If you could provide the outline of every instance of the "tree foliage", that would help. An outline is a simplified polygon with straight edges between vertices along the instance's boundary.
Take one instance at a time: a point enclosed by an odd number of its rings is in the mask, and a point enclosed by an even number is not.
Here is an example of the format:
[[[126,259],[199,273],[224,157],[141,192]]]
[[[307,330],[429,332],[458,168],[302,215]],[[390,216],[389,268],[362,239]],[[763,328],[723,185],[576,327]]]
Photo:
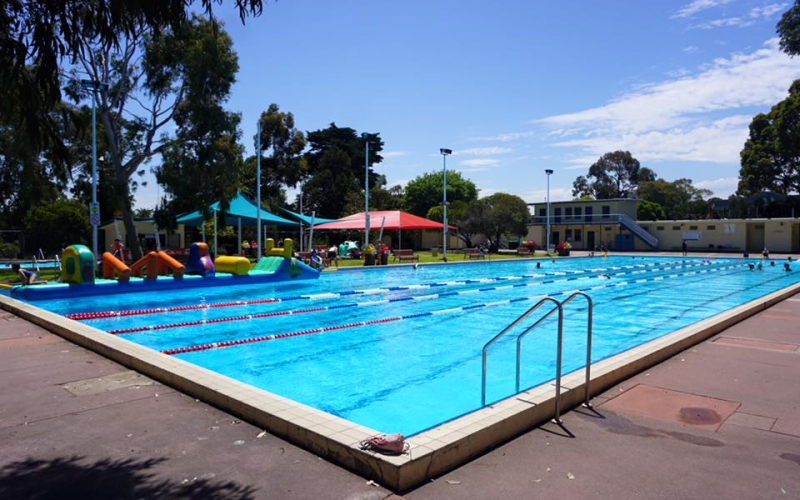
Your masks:
[[[190,26],[178,33],[168,33],[155,37],[152,46],[159,47],[150,53],[147,61],[149,85],[158,88],[177,88],[178,98],[175,104],[174,120],[177,127],[176,136],[163,151],[163,165],[154,169],[157,179],[171,199],[167,208],[157,213],[158,224],[169,228],[175,221],[165,215],[186,211],[200,210],[208,215],[209,206],[219,200],[223,218],[228,206],[228,201],[236,196],[243,166],[239,127],[240,115],[225,110],[223,104],[227,100],[238,69],[238,58],[233,49],[233,42],[218,24],[195,17]]]
[[[87,208],[81,203],[75,200],[61,200],[50,203],[33,206],[25,217],[24,222],[27,238],[26,245],[31,248],[41,248],[46,251],[56,251],[73,244],[85,244],[91,239],[91,228],[87,214]]]
[[[711,191],[694,187],[690,179],[681,179],[671,182],[661,179],[645,182],[639,184],[639,200],[652,203],[663,209],[663,215],[657,211],[651,212],[649,216],[659,216],[663,219],[677,220],[682,219],[699,219],[708,217],[710,208],[706,199],[712,195]],[[637,207],[637,216],[639,210],[645,210]]]
[[[313,209],[320,217],[331,218],[339,218],[345,215],[348,199],[360,195],[363,200],[367,163],[365,157],[365,140],[369,142],[368,170],[370,189],[379,183],[380,177],[372,171],[372,166],[382,161],[383,141],[377,133],[365,133],[359,136],[354,129],[347,127],[338,127],[332,122],[328,128],[307,133],[308,151],[304,154],[308,173],[302,188],[304,212],[308,213]]]
[[[640,183],[656,179],[656,174],[648,168],[640,166],[640,162],[627,151],[617,151],[604,154],[590,167],[588,176],[579,176],[573,183],[572,196],[577,197],[590,196],[595,199],[609,199],[626,198],[637,195],[637,188]]]
[[[493,248],[499,248],[502,236],[518,238],[527,234],[531,217],[527,204],[523,199],[517,196],[505,193],[496,193],[490,196],[483,198],[477,202],[483,205],[482,214],[483,223],[482,232],[487,238]]]
[[[637,220],[652,221],[663,220],[667,218],[665,209],[658,203],[645,200],[640,200],[637,204]]]
[[[15,126],[23,131],[35,151],[60,142],[59,128],[51,113],[61,99],[60,71],[63,63],[72,64],[98,47],[104,51],[120,49],[129,39],[146,29],[157,33],[168,28],[175,30],[183,26],[194,3],[199,3],[211,18],[213,4],[221,0],[167,0],[134,2],[126,0],[6,0],[0,12],[0,31],[4,39],[0,46],[0,92],[5,97],[0,103],[0,113],[9,116],[13,113]],[[242,22],[249,16],[260,16],[265,0],[235,0]],[[19,97],[19,106],[6,99],[11,94]]]
[[[291,187],[295,187],[299,181],[305,177],[307,170],[306,160],[302,157],[302,153],[306,146],[306,140],[303,132],[295,127],[294,117],[292,113],[281,112],[278,105],[274,103],[260,116],[260,145],[262,154],[269,152],[268,156],[262,158],[262,184],[275,183],[281,184]]]
[[[442,170],[424,174],[410,181],[406,186],[403,203],[404,210],[415,215],[425,217],[434,206],[441,206],[443,201],[444,179]],[[472,181],[463,178],[460,172],[452,170],[447,172],[447,204],[458,202],[470,202],[478,199],[478,189]]]
[[[788,97],[776,105],[766,114],[760,113],[754,117],[751,123],[749,136],[740,155],[741,163],[737,195],[748,196],[763,190],[786,194],[800,190],[800,80],[796,80],[790,87]]]
[[[782,15],[781,20],[778,22],[776,31],[780,38],[779,44],[781,49],[786,53],[792,56],[800,54],[800,0],[795,0],[794,5]]]

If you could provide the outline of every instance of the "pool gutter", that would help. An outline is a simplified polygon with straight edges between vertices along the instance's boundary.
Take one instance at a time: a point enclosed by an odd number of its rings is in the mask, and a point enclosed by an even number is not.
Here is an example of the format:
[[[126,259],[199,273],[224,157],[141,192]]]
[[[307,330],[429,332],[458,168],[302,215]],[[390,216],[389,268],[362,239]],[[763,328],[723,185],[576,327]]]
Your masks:
[[[443,474],[488,451],[552,419],[555,412],[554,387],[550,382],[508,398],[409,438],[410,449],[403,455],[387,456],[361,450],[360,443],[378,432],[186,362],[0,294],[0,307],[79,345],[261,427],[270,432],[396,492],[402,492]],[[797,293],[800,289],[799,283],[644,344],[592,365],[591,393],[596,394],[656,364]],[[561,402],[562,409],[574,408],[584,401],[585,373],[582,369],[563,376]]]

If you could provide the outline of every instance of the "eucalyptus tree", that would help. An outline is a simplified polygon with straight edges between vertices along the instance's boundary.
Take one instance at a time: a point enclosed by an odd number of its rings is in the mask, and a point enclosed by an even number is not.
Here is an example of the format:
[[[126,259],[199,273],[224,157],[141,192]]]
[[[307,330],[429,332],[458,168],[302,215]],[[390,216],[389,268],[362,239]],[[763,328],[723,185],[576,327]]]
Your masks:
[[[16,128],[24,131],[24,137],[34,149],[43,149],[61,141],[58,120],[51,113],[61,100],[62,83],[60,77],[64,67],[73,65],[100,46],[104,51],[123,49],[131,38],[137,38],[143,30],[158,33],[165,29],[179,29],[187,20],[197,4],[212,19],[212,6],[222,0],[169,0],[147,1],[109,0],[6,0],[0,10],[0,32],[4,36],[0,47],[0,92],[4,97],[0,102],[0,114],[14,117],[13,122]],[[248,16],[260,16],[266,0],[235,0],[234,4],[243,23]],[[18,103],[7,98],[12,95],[18,98]]]
[[[657,176],[651,169],[641,166],[639,161],[626,150],[606,153],[590,166],[588,176],[579,176],[573,183],[572,196],[577,197],[589,196],[595,199],[606,199],[625,198],[636,195],[638,185],[642,182],[655,180]]]
[[[171,227],[177,212],[199,210],[207,214],[211,204],[219,200],[223,214],[228,210],[228,201],[235,196],[239,186],[244,164],[242,158],[244,150],[240,142],[240,115],[226,110],[223,106],[229,97],[239,66],[232,40],[217,22],[195,17],[183,30],[166,32],[153,37],[144,61],[148,89],[168,89],[176,95],[171,113],[176,126],[175,136],[161,147],[163,162],[153,170],[166,195],[167,202],[157,213],[157,221],[165,227]]]

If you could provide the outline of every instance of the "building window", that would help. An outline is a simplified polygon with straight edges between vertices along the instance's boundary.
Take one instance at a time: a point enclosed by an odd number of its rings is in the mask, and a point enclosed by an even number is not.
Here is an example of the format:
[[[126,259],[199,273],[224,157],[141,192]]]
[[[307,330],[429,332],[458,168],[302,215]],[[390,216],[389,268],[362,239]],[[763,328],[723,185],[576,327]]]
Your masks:
[[[576,217],[580,217],[582,214],[582,208],[580,207],[576,207],[575,210],[575,215]]]
[[[693,231],[697,231],[698,230],[698,226],[696,225],[690,225],[689,228],[689,230]]]
[[[580,229],[575,229],[574,232],[574,241],[577,242],[581,242],[582,240],[582,230]]]
[[[573,230],[571,229],[566,229],[565,231],[565,235],[566,241],[572,241],[573,234]]]
[[[674,225],[676,226],[672,226],[672,230],[675,231],[679,231],[681,230],[681,226],[679,225]]]
[[[547,213],[546,212],[546,208],[540,208],[539,211],[539,217],[546,217]]]
[[[663,231],[665,230],[664,226],[656,226],[656,230],[659,231]]]
[[[604,218],[608,218],[608,217],[610,214],[610,206],[602,206],[601,209],[602,214]]]
[[[707,228],[707,230],[711,231],[716,230],[716,226],[714,225],[709,225]]]
[[[572,207],[566,207],[565,210],[565,217],[570,218],[572,217],[572,211],[573,211]]]

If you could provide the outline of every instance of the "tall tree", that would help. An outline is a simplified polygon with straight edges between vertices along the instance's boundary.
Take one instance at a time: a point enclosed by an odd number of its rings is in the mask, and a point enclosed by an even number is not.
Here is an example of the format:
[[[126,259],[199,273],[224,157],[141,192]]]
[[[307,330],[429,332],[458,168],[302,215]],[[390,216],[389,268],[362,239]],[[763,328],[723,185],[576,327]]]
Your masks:
[[[796,80],[791,86],[787,98],[777,104],[766,114],[760,113],[754,117],[750,125],[750,134],[740,155],[741,163],[737,195],[746,196],[765,190],[786,194],[800,190],[800,80]]]
[[[381,163],[383,159],[380,154],[384,144],[378,133],[365,133],[359,136],[354,129],[347,127],[338,127],[332,122],[328,128],[307,133],[309,151],[304,155],[307,163],[308,174],[302,188],[305,211],[316,210],[318,215],[329,218],[338,218],[344,215],[348,197],[358,195],[364,198],[365,177],[369,174],[369,183],[371,187],[378,183],[379,177],[372,169],[373,165]],[[365,137],[369,145],[369,153],[368,164],[365,158]]]
[[[280,111],[279,106],[273,103],[259,116],[261,136],[255,138],[255,146],[260,148],[256,155],[246,159],[241,182],[242,189],[247,192],[255,199],[258,188],[256,179],[259,153],[261,154],[261,196],[262,202],[266,201],[268,206],[286,206],[286,186],[294,188],[307,174],[307,163],[302,153],[306,145],[305,134],[296,128],[293,114]]]
[[[301,155],[306,146],[306,141],[304,133],[296,128],[293,114],[280,111],[279,106],[273,103],[260,117],[260,145],[262,155],[270,153],[262,158],[262,182],[276,182],[294,188],[300,180],[304,178],[307,172],[307,162]]]
[[[441,206],[444,200],[443,194],[444,190],[444,175],[441,170],[424,174],[410,181],[406,186],[403,203],[404,209],[410,213],[420,216],[425,217],[434,206]],[[478,189],[472,181],[463,178],[460,172],[452,170],[447,172],[447,198],[448,204],[461,201],[468,203],[478,199]]]
[[[499,248],[500,242],[502,236],[518,238],[527,234],[528,228],[531,218],[527,203],[518,196],[505,193],[496,193],[478,201],[484,206],[483,215],[483,232],[489,240],[492,248]]]
[[[648,168],[640,166],[640,162],[627,151],[617,151],[604,154],[591,166],[587,177],[579,176],[573,183],[572,196],[590,196],[596,199],[605,199],[626,198],[637,195],[637,188],[640,183],[656,179],[656,174]]]
[[[200,210],[206,213],[212,203],[219,201],[223,215],[228,208],[228,201],[234,197],[238,188],[243,165],[239,126],[240,116],[225,110],[223,105],[228,98],[238,70],[238,59],[231,39],[219,24],[195,17],[187,28],[179,32],[166,33],[155,37],[152,45],[159,49],[148,52],[145,66],[148,70],[148,83],[156,88],[179,88],[174,117],[177,128],[176,136],[163,151],[163,164],[154,169],[157,179],[171,197],[166,213],[172,214],[186,210]],[[156,214],[160,225],[171,227],[174,221],[166,217],[163,209]]]

